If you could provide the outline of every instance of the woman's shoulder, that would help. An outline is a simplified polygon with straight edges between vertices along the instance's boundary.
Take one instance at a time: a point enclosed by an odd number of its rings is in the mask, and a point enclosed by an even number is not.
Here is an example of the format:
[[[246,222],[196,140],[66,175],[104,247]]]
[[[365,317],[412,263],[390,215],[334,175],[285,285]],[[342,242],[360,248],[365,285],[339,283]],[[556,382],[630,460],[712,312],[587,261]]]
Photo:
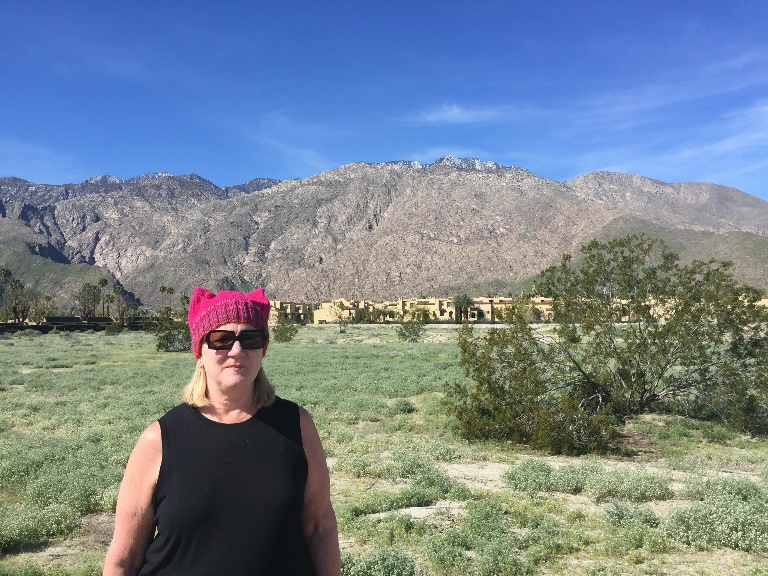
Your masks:
[[[134,447],[133,453],[138,460],[144,465],[152,466],[159,457],[162,451],[162,435],[159,421],[156,420],[146,427],[139,437]]]
[[[285,399],[279,396],[275,396],[273,400],[269,405],[262,407],[261,411],[280,413],[284,414],[293,413],[298,414],[300,410],[302,410],[301,406],[291,400]]]
[[[269,406],[262,408],[263,410],[299,421],[312,420],[310,413],[301,405],[293,401],[276,396],[273,401]]]
[[[267,406],[262,407],[256,414],[257,419],[279,431],[285,436],[301,446],[300,412],[303,410],[297,403],[276,396],[272,402]]]
[[[297,443],[304,445],[307,437],[317,436],[317,431],[316,426],[310,413],[302,406],[292,401],[276,397],[271,406],[276,405],[274,416],[283,419],[287,418],[292,424],[292,428],[294,432],[294,438]]]
[[[167,423],[190,414],[195,410],[192,406],[186,403],[182,402],[169,410],[162,415],[158,420],[161,424]]]

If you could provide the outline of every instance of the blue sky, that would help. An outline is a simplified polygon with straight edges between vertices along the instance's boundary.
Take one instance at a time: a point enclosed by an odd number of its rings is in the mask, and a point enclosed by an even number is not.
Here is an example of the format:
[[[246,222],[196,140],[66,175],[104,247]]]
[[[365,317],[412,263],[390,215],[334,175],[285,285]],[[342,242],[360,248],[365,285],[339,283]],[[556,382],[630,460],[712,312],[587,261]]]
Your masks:
[[[194,1],[1,0],[0,11],[0,176],[15,176],[39,183],[73,183],[102,173],[127,178],[151,172],[196,173],[220,186],[231,186],[258,177],[301,178],[356,161],[416,160],[427,164],[446,154],[524,167],[541,176],[562,181],[599,169],[634,173],[666,181],[713,181],[768,199],[768,2],[754,1],[516,1],[391,0],[387,2],[295,0]]]

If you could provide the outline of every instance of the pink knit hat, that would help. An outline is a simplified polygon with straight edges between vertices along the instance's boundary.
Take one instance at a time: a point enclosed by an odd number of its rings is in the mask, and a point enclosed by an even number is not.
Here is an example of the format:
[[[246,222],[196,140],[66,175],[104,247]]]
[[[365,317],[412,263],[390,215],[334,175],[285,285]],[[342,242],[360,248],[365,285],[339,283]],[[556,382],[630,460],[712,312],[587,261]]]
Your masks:
[[[268,332],[268,320],[270,309],[269,300],[265,297],[263,288],[259,288],[247,294],[241,292],[222,290],[215,294],[204,288],[195,287],[190,303],[188,318],[191,335],[192,351],[196,358],[201,358],[202,339],[209,331],[228,323],[249,323],[257,329]]]

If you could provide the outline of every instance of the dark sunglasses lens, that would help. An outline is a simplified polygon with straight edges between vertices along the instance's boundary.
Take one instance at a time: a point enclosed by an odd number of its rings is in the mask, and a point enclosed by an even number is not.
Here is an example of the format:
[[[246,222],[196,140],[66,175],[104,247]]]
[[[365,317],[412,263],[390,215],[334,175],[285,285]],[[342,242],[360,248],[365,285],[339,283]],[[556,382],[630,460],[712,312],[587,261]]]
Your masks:
[[[235,341],[235,333],[228,331],[212,331],[207,335],[206,340],[209,347],[214,350],[220,350],[231,349]]]
[[[240,333],[239,338],[242,348],[247,349],[259,349],[264,347],[266,337],[263,331],[245,331]]]

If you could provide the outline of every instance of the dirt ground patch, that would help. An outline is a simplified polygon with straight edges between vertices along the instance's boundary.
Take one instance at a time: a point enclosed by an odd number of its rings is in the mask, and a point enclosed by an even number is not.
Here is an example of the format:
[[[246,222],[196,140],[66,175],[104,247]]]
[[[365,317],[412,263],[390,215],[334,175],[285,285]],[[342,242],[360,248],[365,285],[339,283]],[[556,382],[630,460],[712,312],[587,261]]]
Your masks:
[[[507,489],[506,485],[501,476],[510,468],[510,465],[505,463],[482,462],[476,463],[442,463],[441,467],[451,479],[462,482],[468,487],[473,490],[501,491]]]

